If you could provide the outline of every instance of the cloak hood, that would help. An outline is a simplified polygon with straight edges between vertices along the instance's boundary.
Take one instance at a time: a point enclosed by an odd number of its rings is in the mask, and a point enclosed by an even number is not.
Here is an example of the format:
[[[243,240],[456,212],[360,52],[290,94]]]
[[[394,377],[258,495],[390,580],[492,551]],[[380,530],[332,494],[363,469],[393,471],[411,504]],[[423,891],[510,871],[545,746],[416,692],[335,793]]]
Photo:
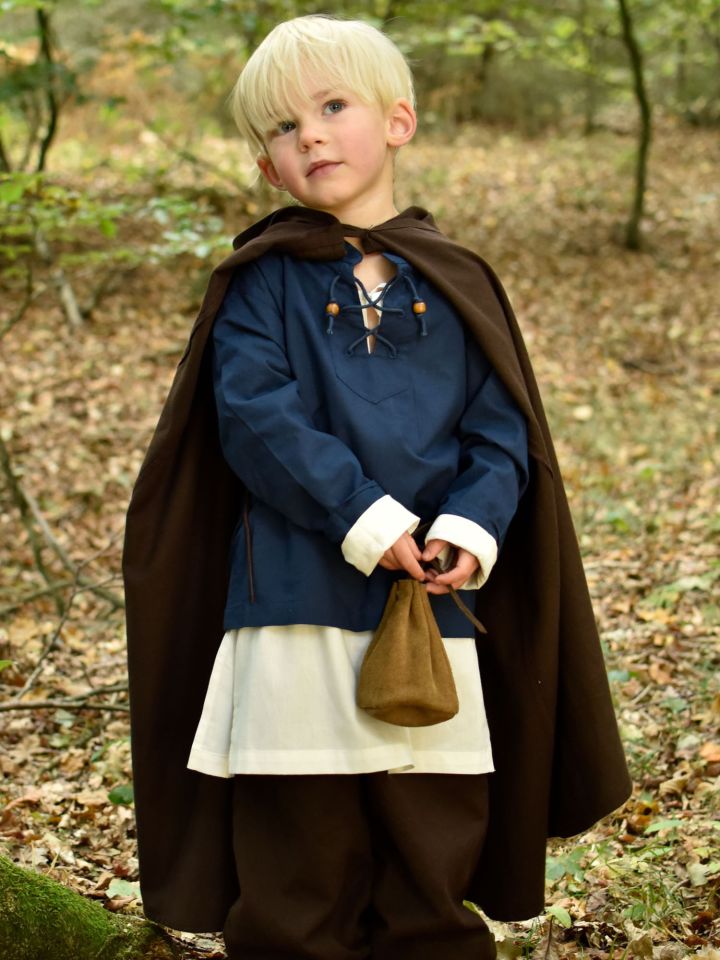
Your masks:
[[[206,343],[234,269],[271,250],[311,260],[343,258],[346,237],[358,237],[365,252],[396,252],[421,272],[455,307],[528,420],[530,480],[489,581],[478,593],[475,612],[489,633],[476,639],[496,771],[490,778],[489,834],[467,896],[498,921],[525,919],[543,912],[546,839],[576,835],[625,802],[631,789],[577,540],[541,400],[517,321],[500,281],[484,259],[442,235],[428,212],[415,206],[369,230],[343,224],[329,213],[286,206],[235,237],[232,252],[214,271],[136,482],[128,510],[123,558],[126,605],[133,767],[142,896],[147,917],[178,930],[219,931],[238,892],[232,849],[232,782],[187,770],[187,760],[223,629],[230,539],[242,506],[244,487],[222,457]]]

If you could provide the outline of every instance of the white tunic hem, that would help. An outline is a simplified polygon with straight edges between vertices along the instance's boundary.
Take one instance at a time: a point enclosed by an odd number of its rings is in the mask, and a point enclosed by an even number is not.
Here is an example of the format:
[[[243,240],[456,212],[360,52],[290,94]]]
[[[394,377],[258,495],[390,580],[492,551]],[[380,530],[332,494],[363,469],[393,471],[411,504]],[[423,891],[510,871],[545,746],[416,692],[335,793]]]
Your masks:
[[[361,751],[341,750],[243,751],[228,759],[227,755],[216,754],[196,747],[191,752],[187,767],[197,772],[225,778],[240,774],[304,774],[311,768],[314,774],[350,774],[386,771],[393,773],[413,772],[421,773],[483,774],[495,771],[490,755],[475,752],[455,753],[424,751],[420,760],[413,760],[408,752],[382,749]]]

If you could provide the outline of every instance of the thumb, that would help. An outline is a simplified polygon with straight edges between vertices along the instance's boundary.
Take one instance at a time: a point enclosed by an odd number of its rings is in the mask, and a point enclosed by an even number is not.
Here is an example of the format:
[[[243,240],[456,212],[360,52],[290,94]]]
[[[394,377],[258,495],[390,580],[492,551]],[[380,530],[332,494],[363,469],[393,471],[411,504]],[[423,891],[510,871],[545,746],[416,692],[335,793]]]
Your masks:
[[[446,545],[447,547],[447,542],[441,539],[434,539],[429,541],[428,541],[422,553],[422,559],[425,561],[430,561],[436,558]]]

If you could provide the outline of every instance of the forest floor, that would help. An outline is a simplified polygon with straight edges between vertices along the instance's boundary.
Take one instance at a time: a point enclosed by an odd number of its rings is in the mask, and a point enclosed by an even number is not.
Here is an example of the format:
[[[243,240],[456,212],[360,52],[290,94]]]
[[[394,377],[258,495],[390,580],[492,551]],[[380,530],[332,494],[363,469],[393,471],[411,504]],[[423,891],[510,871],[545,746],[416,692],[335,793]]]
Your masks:
[[[631,190],[634,141],[618,132],[531,139],[491,129],[461,131],[451,142],[429,135],[400,155],[398,209],[415,202],[432,210],[441,228],[488,259],[504,283],[526,338],[556,441],[598,617],[614,697],[635,787],[631,801],[584,836],[549,846],[547,914],[532,923],[496,926],[501,957],[720,958],[720,684],[720,454],[717,447],[720,418],[720,218],[717,135],[662,122],[653,145],[643,252],[629,253],[620,242]],[[3,340],[0,374],[0,431],[17,487],[0,476],[0,531],[5,551],[0,576],[0,704],[4,742],[0,761],[0,848],[22,864],[31,865],[112,909],[139,912],[130,761],[120,557],[124,517],[133,484],[212,267],[229,251],[229,239],[270,207],[266,191],[255,195],[178,155],[152,136],[111,148],[102,167],[93,160],[92,144],[66,135],[53,156],[51,180],[76,193],[78,206],[134,202],[133,213],[117,217],[117,232],[74,228],[50,237],[81,302],[89,302],[105,276],[123,281],[103,295],[80,330],[70,331],[43,263],[33,265],[39,297]],[[195,150],[229,172],[239,168],[236,143],[213,139]],[[224,956],[216,937],[177,935],[185,958]],[[7,271],[0,326],[22,300],[22,281]]]

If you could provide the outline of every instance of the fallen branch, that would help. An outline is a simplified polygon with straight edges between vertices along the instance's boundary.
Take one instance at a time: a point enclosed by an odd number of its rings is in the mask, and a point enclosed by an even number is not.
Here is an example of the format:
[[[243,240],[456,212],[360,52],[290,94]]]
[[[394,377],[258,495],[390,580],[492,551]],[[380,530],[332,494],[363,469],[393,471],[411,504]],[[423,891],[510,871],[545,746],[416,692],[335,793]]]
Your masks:
[[[90,589],[112,605],[114,609],[123,608],[125,603],[122,598],[110,591],[97,587],[90,581],[79,575],[82,568],[104,553],[122,535],[122,531],[115,532],[107,544],[97,552],[76,565],[62,546],[52,533],[33,495],[24,490],[20,487],[22,494],[25,498],[31,511],[47,542],[67,569],[78,577],[78,584]]]
[[[24,298],[15,311],[0,329],[0,340],[4,338],[23,318],[31,305],[44,292],[44,288],[35,288],[33,282],[33,274],[31,265],[28,264],[26,272],[26,281]]]
[[[28,500],[13,469],[8,448],[0,433],[0,467],[5,475],[7,485],[13,500],[20,514],[21,521],[27,532],[37,569],[48,584],[53,595],[59,613],[63,612],[64,602],[61,593],[51,587],[52,579],[44,563],[42,556],[42,545],[33,526],[31,515],[32,511]]]
[[[40,529],[47,544],[73,576],[73,582],[87,589],[91,590],[116,609],[124,609],[124,600],[115,593],[95,584],[88,578],[81,576],[82,568],[104,552],[123,535],[119,530],[102,549],[78,565],[71,558],[52,532],[34,496],[24,489],[12,468],[9,451],[1,435],[0,437],[0,466],[5,474],[9,489],[28,534],[37,567],[48,584],[48,588],[55,598],[59,613],[63,613],[64,603],[61,593],[52,587],[53,581],[44,564],[41,544],[37,536],[31,520],[35,522]]]
[[[62,709],[70,711],[77,710],[90,710],[129,713],[129,706],[125,704],[99,703],[88,703],[87,701],[91,694],[87,694],[84,699],[62,699],[50,700],[0,703],[0,712],[6,712],[18,710]]]
[[[126,288],[126,282],[139,268],[139,262],[121,271],[117,266],[107,272],[96,287],[92,291],[90,296],[82,309],[83,316],[90,319],[101,302],[108,296],[121,289]]]
[[[74,588],[68,601],[65,606],[58,624],[49,640],[45,645],[33,670],[23,686],[13,699],[14,703],[18,701],[33,687],[35,681],[42,671],[44,662],[55,647],[60,636],[62,629],[69,617],[70,611],[76,595],[76,589],[77,583],[74,583]]]
[[[35,249],[42,260],[50,269],[50,277],[58,292],[63,311],[71,328],[76,330],[84,326],[84,320],[73,288],[62,267],[58,265],[47,241],[40,230],[36,228],[34,236]]]
[[[59,590],[67,589],[75,584],[74,578],[61,581],[57,581],[44,588],[40,588],[21,596],[11,603],[0,607],[0,618],[39,598]],[[93,592],[107,584],[115,582],[120,578],[120,574],[112,574],[103,580],[93,583],[77,586],[76,595],[85,592]]]
[[[84,709],[95,709],[119,712],[127,712],[129,708],[124,704],[105,703],[93,704],[87,703],[91,698],[109,693],[128,692],[128,683],[126,681],[92,688],[84,693],[50,700],[18,702],[28,685],[11,701],[0,703],[0,711],[10,711],[16,709],[41,709],[45,708]]]

